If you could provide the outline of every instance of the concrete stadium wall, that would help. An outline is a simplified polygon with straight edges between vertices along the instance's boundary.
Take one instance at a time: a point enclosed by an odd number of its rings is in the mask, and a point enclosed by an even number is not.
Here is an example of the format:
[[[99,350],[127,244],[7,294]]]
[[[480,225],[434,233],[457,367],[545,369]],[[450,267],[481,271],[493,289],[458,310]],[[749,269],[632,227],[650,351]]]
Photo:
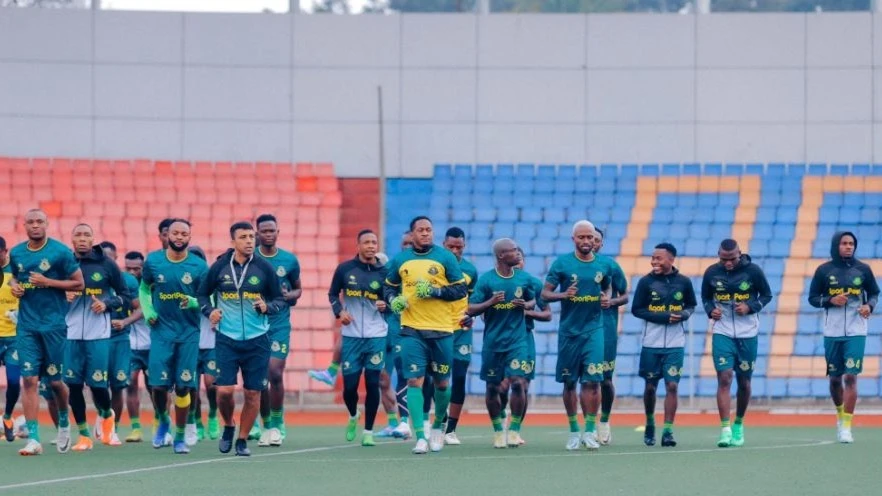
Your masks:
[[[434,162],[515,162],[560,163],[730,161],[882,162],[882,90],[878,74],[882,53],[882,17],[869,14],[594,15],[417,15],[383,16],[185,14],[0,8],[0,151],[1,155],[227,160],[333,161],[340,176],[361,177],[378,175],[377,85],[383,86],[387,170],[390,176],[428,177]]]

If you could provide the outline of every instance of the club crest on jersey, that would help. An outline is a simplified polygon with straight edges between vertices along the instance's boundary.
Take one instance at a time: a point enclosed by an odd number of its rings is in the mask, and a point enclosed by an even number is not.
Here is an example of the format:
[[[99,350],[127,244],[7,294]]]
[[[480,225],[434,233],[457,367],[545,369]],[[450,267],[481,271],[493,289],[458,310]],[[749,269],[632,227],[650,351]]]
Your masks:
[[[119,381],[125,381],[127,377],[125,371],[121,370],[120,369],[117,373],[116,378]]]
[[[96,272],[92,274],[91,278],[94,282],[98,282],[102,280],[103,278],[101,274],[97,272]]]
[[[739,289],[742,291],[745,291],[749,289],[751,285],[749,281],[744,281],[739,285]]]
[[[462,355],[466,355],[470,353],[470,349],[469,345],[464,344],[459,347],[459,353]]]
[[[186,368],[181,374],[180,376],[181,380],[185,381],[189,381],[192,379],[192,375],[190,371]]]
[[[523,294],[523,290],[521,287],[517,287],[514,293],[515,298],[521,298]]]
[[[593,375],[597,373],[598,371],[596,366],[594,363],[590,363],[587,367],[587,372],[589,375]]]
[[[438,268],[433,265],[428,269],[428,273],[433,276],[435,276],[439,274]]]
[[[856,286],[860,286],[862,283],[863,282],[861,277],[858,276],[853,279],[853,284]]]
[[[669,369],[668,371],[668,375],[674,377],[678,376],[679,374],[679,370],[677,367],[672,365]]]
[[[285,268],[280,266],[277,270],[276,273],[278,277],[282,277],[286,276],[287,272]]]
[[[185,272],[182,277],[181,280],[182,283],[187,285],[191,284],[193,280],[192,276],[189,272]]]
[[[216,362],[213,360],[209,360],[206,365],[206,367],[208,370],[215,371],[217,367],[216,366]]]
[[[271,345],[271,351],[275,352],[279,352],[281,350],[281,346],[279,342],[277,341],[273,341]]]
[[[523,364],[522,368],[524,372],[528,374],[532,372],[533,370],[533,366],[532,362],[524,361]]]
[[[520,367],[520,361],[517,359],[513,359],[510,364],[510,367],[515,370],[519,369]]]
[[[160,283],[165,283],[165,278],[163,274],[159,274],[157,277],[157,282]]]
[[[371,364],[375,365],[379,365],[382,361],[382,355],[378,353],[379,354],[374,354],[370,359]]]
[[[39,265],[39,268],[43,271],[48,271],[51,267],[51,265],[47,258],[43,258],[45,259],[42,259]]]
[[[740,365],[739,366],[740,370],[745,371],[745,372],[749,370],[750,370],[750,365],[748,361],[741,361]]]
[[[92,375],[92,379],[97,382],[103,381],[104,377],[104,372],[100,370],[95,370]]]
[[[58,373],[58,369],[56,365],[54,364],[49,364],[46,371],[48,375],[53,376],[51,375],[55,375]],[[28,370],[30,365],[28,362],[28,368]],[[73,370],[69,370],[70,373]]]
[[[683,293],[679,291],[673,295],[673,296],[675,300],[680,301],[683,299]]]
[[[852,358],[848,358],[845,365],[846,365],[846,368],[854,368],[856,364],[854,359]]]
[[[350,362],[348,361],[344,361],[342,365],[344,370],[348,370],[351,366]]]
[[[372,290],[376,290],[380,288],[380,283],[377,281],[372,281],[369,286]]]
[[[260,279],[256,276],[252,275],[248,280],[249,284],[253,285],[257,285],[260,283]]]
[[[595,275],[594,278],[595,283],[599,283],[598,284],[602,281],[603,277],[603,273],[598,271]]]

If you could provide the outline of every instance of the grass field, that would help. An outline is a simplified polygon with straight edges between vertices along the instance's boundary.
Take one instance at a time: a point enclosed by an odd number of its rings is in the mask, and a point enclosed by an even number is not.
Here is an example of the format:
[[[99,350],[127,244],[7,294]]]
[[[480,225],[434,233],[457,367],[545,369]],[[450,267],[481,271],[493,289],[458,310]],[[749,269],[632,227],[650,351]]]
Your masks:
[[[154,450],[148,443],[112,448],[97,445],[93,452],[60,455],[46,442],[44,456],[27,458],[16,455],[22,440],[0,446],[0,492],[16,494],[178,494],[182,495],[271,494],[321,495],[332,494],[380,496],[454,494],[516,495],[571,494],[734,495],[872,494],[880,479],[875,463],[882,438],[881,429],[855,428],[855,445],[836,445],[834,428],[783,427],[748,427],[745,448],[716,449],[717,428],[707,427],[677,427],[677,448],[644,447],[641,434],[630,427],[614,428],[614,444],[595,453],[564,451],[566,436],[563,428],[525,426],[523,434],[528,444],[518,449],[493,450],[489,428],[461,427],[462,446],[445,448],[441,453],[418,456],[410,454],[411,442],[389,441],[370,449],[345,441],[342,427],[294,427],[282,448],[256,448],[256,442],[250,443],[254,456],[245,459],[218,453],[216,441],[202,441],[189,456],[174,456],[169,448]]]

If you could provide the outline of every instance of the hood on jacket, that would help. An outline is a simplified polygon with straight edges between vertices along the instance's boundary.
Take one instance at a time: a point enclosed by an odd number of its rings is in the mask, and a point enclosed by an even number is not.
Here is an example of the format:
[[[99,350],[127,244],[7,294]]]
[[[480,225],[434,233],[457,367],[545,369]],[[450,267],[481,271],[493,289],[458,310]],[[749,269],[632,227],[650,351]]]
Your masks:
[[[834,263],[847,263],[839,254],[839,245],[843,236],[850,235],[854,240],[855,248],[851,259],[847,260],[850,262],[857,259],[856,254],[858,242],[856,235],[850,231],[839,231],[833,234],[831,241],[831,252],[830,250],[831,257]]]
[[[98,245],[94,245],[91,249],[91,251],[81,258],[77,257],[79,261],[80,260],[88,260],[98,262],[104,261],[106,257],[105,257],[103,249]]]

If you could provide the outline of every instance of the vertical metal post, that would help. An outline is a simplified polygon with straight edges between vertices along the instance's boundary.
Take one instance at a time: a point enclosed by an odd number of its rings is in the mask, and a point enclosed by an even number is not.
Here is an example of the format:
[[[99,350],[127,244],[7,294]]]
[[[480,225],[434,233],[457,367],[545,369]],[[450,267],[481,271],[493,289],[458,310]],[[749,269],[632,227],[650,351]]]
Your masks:
[[[385,157],[384,134],[383,105],[383,98],[382,87],[378,85],[377,88],[378,108],[379,162],[379,222],[378,229],[380,242],[384,244],[386,220],[386,174]],[[387,247],[381,245],[381,250],[387,250]]]

